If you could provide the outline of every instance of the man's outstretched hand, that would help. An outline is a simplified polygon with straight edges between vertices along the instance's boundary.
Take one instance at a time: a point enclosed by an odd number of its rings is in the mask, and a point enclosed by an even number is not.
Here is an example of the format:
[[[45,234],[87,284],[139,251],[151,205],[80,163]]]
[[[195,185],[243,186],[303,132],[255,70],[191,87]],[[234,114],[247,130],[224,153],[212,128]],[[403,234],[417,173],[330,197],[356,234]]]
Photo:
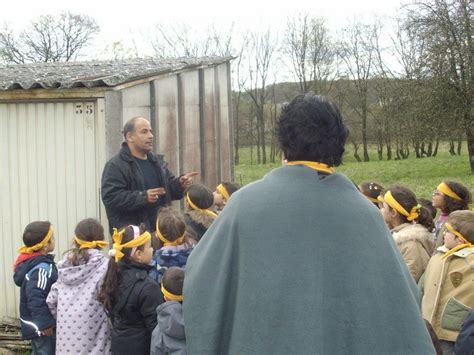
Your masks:
[[[183,175],[179,178],[179,182],[180,182],[182,188],[185,189],[191,185],[193,184],[193,177],[199,175],[199,173],[197,172],[193,172]]]

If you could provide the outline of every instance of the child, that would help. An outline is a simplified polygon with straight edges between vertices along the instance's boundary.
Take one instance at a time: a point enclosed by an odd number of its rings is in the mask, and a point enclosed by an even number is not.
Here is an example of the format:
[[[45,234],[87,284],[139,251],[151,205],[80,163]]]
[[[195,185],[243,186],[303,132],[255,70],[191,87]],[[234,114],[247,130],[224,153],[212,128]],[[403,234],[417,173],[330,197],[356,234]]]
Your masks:
[[[99,298],[108,312],[112,325],[112,340],[111,347],[114,354],[134,355],[149,354],[151,334],[157,323],[156,314],[156,308],[163,301],[159,285],[147,275],[150,270],[153,250],[151,246],[151,234],[145,230],[143,223],[140,227],[134,226],[129,226],[119,232],[114,228],[113,239],[113,248],[109,251],[110,259],[105,279],[100,291]]]
[[[423,295],[422,302],[422,313],[424,318],[430,322],[440,340],[444,353],[452,353],[457,338],[463,322],[474,305],[474,211],[456,211],[451,213],[445,223],[446,229],[444,236],[444,246],[439,247],[431,259],[419,284]]]
[[[217,216],[217,214],[209,209],[213,204],[214,200],[212,191],[205,186],[200,184],[193,184],[184,191],[185,200],[188,211],[185,214],[186,223],[189,228],[190,233],[196,241],[199,241],[210,226]]]
[[[56,322],[46,303],[46,299],[53,283],[56,282],[58,276],[56,267],[54,261],[54,255],[48,254],[55,249],[54,229],[49,221],[36,221],[27,225],[23,234],[23,240],[24,246],[19,249],[20,253],[15,261],[14,270],[14,280],[16,285],[21,287],[20,294],[20,317],[22,336],[23,339],[31,339],[32,345],[32,354],[55,354],[55,340],[54,329]]]
[[[381,211],[384,219],[386,223],[391,230],[393,237],[415,281],[419,280],[427,265],[433,249],[432,235],[433,221],[430,212],[426,209],[418,204],[415,194],[407,188],[399,186],[395,186],[378,197],[379,201],[382,202]]]
[[[151,355],[166,354],[186,355],[186,342],[184,325],[183,306],[183,286],[185,273],[184,270],[178,267],[170,267],[164,274],[161,288],[166,302],[157,307],[157,326],[153,331],[150,351]]]
[[[432,201],[433,206],[441,211],[441,212],[438,218],[435,222],[435,239],[436,243],[435,248],[442,246],[444,241],[442,237],[443,227],[444,223],[451,212],[459,210],[469,210],[469,204],[471,201],[471,193],[465,186],[457,182],[449,181],[444,181],[438,185],[436,190],[433,192]]]
[[[159,249],[154,253],[153,260],[153,268],[149,274],[153,279],[160,283],[164,272],[170,267],[175,266],[184,268],[186,264],[188,257],[193,249],[195,242],[186,237],[186,224],[182,213],[170,207],[165,207],[160,210],[157,218],[156,229],[156,235],[158,242]]]
[[[359,191],[378,207],[379,204],[378,197],[384,189],[383,186],[377,183],[373,182],[362,182],[358,187]]]
[[[223,210],[223,209],[227,203],[231,195],[235,192],[240,188],[236,183],[228,182],[223,182],[217,186],[215,191],[213,193],[214,204],[218,209],[219,210]]]
[[[99,249],[108,246],[108,242],[104,241],[104,230],[99,221],[90,218],[80,221],[76,227],[73,247],[58,264],[59,279],[52,287],[47,299],[47,303],[52,313],[57,319],[57,329],[56,350],[59,355],[68,353],[75,354],[84,353],[105,354],[111,352],[111,333],[106,313],[102,304],[97,301],[98,291],[101,285],[107,269],[107,259]]]

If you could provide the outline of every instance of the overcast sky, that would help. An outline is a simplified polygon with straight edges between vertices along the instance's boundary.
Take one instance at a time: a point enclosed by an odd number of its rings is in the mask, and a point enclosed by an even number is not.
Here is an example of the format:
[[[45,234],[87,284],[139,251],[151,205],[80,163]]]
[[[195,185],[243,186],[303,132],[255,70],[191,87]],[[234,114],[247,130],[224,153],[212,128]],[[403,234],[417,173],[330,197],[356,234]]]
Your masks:
[[[95,18],[101,27],[101,41],[116,41],[125,40],[142,32],[147,31],[159,22],[164,23],[185,22],[197,28],[205,28],[211,23],[224,27],[234,22],[238,29],[254,29],[260,27],[284,28],[286,19],[289,15],[304,11],[318,17],[324,17],[331,29],[340,28],[349,21],[355,19],[376,17],[382,19],[394,16],[400,7],[401,0],[326,0],[322,1],[308,0],[284,1],[290,5],[276,5],[282,1],[268,0],[241,0],[233,1],[201,0],[197,1],[183,0],[154,1],[142,0],[125,1],[121,3],[101,0],[81,0],[77,1],[57,0],[23,0],[3,1],[0,13],[0,24],[7,22],[17,28],[21,28],[27,25],[30,20],[40,15],[68,11],[86,14]]]

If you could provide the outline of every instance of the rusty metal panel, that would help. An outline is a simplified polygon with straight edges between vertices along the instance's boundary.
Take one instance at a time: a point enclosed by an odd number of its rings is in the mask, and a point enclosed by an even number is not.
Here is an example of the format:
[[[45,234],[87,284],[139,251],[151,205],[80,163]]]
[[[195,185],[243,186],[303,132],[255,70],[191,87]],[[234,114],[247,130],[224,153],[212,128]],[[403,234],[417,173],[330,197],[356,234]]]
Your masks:
[[[180,94],[179,101],[181,117],[179,117],[180,124],[179,131],[179,142],[181,153],[181,168],[180,173],[185,173],[193,171],[201,172],[200,130],[199,85],[199,74],[197,70],[192,71],[179,74],[180,87],[179,94]],[[198,177],[198,181],[202,178]]]
[[[156,129],[155,133],[155,144],[157,152],[165,155],[165,160],[168,162],[170,170],[177,174],[179,165],[178,146],[178,94],[177,75],[172,75],[154,81],[155,89],[155,110],[156,116],[155,125]]]
[[[214,73],[214,68],[203,69],[203,120],[203,148],[205,151],[203,166],[204,164],[206,171],[206,185],[213,190],[218,185],[218,176],[217,169],[219,162],[216,142],[217,138],[216,119],[216,91]]]
[[[229,83],[230,77],[228,70],[231,68],[225,63],[215,67],[216,73],[216,82],[218,86],[217,91],[217,95],[219,102],[219,132],[220,166],[220,173],[222,181],[231,181],[232,156],[231,153],[231,139],[230,132],[231,128],[230,115],[230,94],[229,90],[230,86]]]

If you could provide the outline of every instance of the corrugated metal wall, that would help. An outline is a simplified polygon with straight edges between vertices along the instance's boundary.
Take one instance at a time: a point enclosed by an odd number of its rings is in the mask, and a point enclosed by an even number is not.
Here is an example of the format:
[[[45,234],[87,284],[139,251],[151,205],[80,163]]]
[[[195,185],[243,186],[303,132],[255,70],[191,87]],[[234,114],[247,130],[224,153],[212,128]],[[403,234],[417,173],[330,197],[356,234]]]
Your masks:
[[[96,106],[94,102],[49,102],[47,103],[0,103],[1,166],[2,166],[0,227],[1,233],[1,256],[0,284],[1,290],[0,315],[14,316],[18,314],[18,288],[13,286],[12,267],[18,249],[22,244],[22,233],[28,223],[35,220],[50,220],[55,227],[57,261],[70,246],[75,226],[84,217],[99,217],[99,202],[96,160]]]
[[[196,179],[213,189],[221,181],[231,181],[231,152],[230,131],[229,72],[230,68],[227,62],[218,66],[189,71],[160,78],[153,81],[148,84],[141,84],[122,90],[123,123],[135,116],[141,115],[151,119],[155,132],[156,151],[165,155],[165,159],[174,173],[179,174],[194,171],[199,171],[201,175]]]

